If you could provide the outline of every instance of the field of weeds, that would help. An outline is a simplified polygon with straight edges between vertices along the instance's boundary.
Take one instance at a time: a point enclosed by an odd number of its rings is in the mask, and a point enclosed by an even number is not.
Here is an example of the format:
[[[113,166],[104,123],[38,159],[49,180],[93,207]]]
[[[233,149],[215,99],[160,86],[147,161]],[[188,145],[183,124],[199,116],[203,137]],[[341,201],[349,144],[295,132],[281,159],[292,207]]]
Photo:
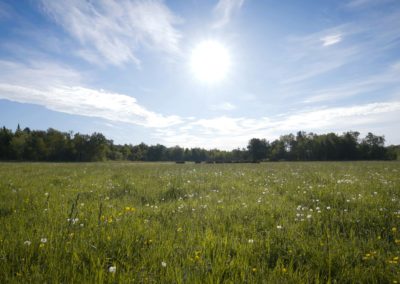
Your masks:
[[[18,163],[0,163],[0,283],[7,283],[224,283],[324,283],[328,282],[347,283],[357,282],[380,283],[400,283],[400,162],[348,162],[326,163],[303,163],[223,164],[104,163],[74,164]]]

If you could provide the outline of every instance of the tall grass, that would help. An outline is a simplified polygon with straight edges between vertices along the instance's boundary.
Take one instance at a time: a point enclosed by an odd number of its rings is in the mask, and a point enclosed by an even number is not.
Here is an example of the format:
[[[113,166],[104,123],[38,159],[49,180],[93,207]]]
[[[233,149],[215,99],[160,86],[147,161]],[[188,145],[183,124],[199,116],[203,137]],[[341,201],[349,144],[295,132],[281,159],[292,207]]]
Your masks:
[[[340,283],[400,283],[400,162],[355,162],[321,163],[223,164],[149,164],[122,163],[74,164],[6,163],[0,164],[0,283],[92,283],[96,282],[115,283]]]

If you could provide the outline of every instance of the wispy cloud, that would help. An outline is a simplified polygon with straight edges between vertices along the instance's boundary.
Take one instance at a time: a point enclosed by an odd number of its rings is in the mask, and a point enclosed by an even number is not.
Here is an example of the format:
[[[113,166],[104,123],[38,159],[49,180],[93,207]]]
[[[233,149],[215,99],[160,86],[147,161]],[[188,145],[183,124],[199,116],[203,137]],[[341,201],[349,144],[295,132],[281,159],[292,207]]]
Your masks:
[[[279,137],[280,135],[301,130],[323,133],[334,131],[341,132],[347,131],[353,129],[379,132],[384,125],[389,125],[398,123],[398,117],[400,117],[400,101],[393,101],[343,107],[325,108],[321,108],[269,117],[254,118],[221,116],[207,119],[201,119],[188,123],[189,127],[179,128],[158,129],[156,137],[160,139],[168,145],[177,145],[194,146],[211,148],[232,149],[240,146],[244,146],[253,137],[263,137],[271,140]]]
[[[213,11],[216,18],[216,20],[213,25],[214,28],[220,28],[226,25],[230,22],[231,18],[235,12],[241,8],[245,0],[219,0]]]
[[[337,101],[337,100],[355,96],[361,94],[366,94],[370,92],[375,91],[382,89],[386,89],[390,87],[400,87],[400,82],[398,78],[400,78],[400,61],[390,65],[386,70],[382,71],[378,74],[366,76],[360,79],[354,79],[348,82],[342,83],[330,88],[327,88],[311,91],[311,96],[307,97],[304,101],[306,103],[316,103],[330,101]]]
[[[154,0],[140,1],[131,1],[127,0],[115,1],[85,1],[77,0],[63,1],[41,0],[43,10],[67,31],[70,35],[78,40],[83,47],[75,53],[90,62],[100,63],[105,61],[111,64],[120,65],[129,62],[140,63],[136,50],[141,46],[145,46],[171,53],[179,53],[179,43],[182,36],[175,26],[182,21],[161,1]]]
[[[281,83],[287,85],[307,82],[327,73],[352,64],[357,64],[358,68],[367,61],[371,62],[375,59],[377,59],[390,49],[399,47],[399,43],[398,39],[400,32],[400,10],[394,10],[393,12],[384,14],[384,16],[363,18],[356,21],[350,22],[314,33],[307,35],[288,38],[286,57],[282,59],[282,78]],[[287,66],[297,66],[294,68],[287,68]]]
[[[328,35],[320,39],[322,42],[323,46],[328,46],[333,45],[339,43],[342,39],[342,35],[340,34],[334,34],[332,35]]]
[[[388,3],[398,1],[396,0],[350,0],[346,5],[346,7],[351,8],[360,8],[374,6],[380,5],[384,5]]]
[[[66,66],[49,61],[43,60],[37,61],[33,60],[24,63],[5,60],[0,60],[0,83],[5,83],[13,85],[19,85],[30,88],[43,89],[50,86],[73,85],[81,85],[85,76],[73,69]]]
[[[123,122],[154,128],[163,128],[182,123],[182,118],[173,115],[167,116],[151,111],[138,103],[136,99],[128,95],[104,91],[82,86],[80,83],[80,75],[72,70],[49,64],[47,65],[43,63],[27,65],[19,63],[4,61],[0,61],[0,68],[5,75],[1,74],[0,85],[0,99],[5,99],[16,102],[41,105],[51,110],[76,115],[80,115],[100,118],[112,121]]]
[[[301,112],[289,115],[276,125],[283,130],[306,129],[320,131],[324,129],[334,129],[340,127],[342,128],[355,127],[359,125],[374,123],[382,123],[387,120],[398,121],[397,117],[400,113],[400,101],[395,101],[391,102],[383,102],[360,105],[341,107],[325,108],[314,110]]]
[[[296,69],[289,69],[290,71],[283,74],[284,79],[280,82],[283,84],[289,84],[302,82],[313,78],[320,75],[339,68],[352,61],[359,51],[360,47],[350,45],[337,47],[336,44],[342,40],[344,33],[342,30],[348,29],[347,25],[343,25],[328,29],[301,37],[289,37],[287,44],[287,51],[288,57],[285,59],[286,63],[283,67],[287,65],[291,66],[295,65]],[[331,48],[325,48],[329,46]]]
[[[216,111],[231,111],[236,109],[236,106],[229,102],[222,102],[224,103],[216,104],[211,106],[210,109]]]
[[[11,16],[12,12],[12,8],[8,5],[6,3],[0,2],[0,20],[9,19]]]
[[[51,110],[76,115],[80,115],[105,119],[112,121],[129,123],[143,126],[160,128],[167,127],[181,123],[183,121],[177,116],[164,116],[148,110],[142,106],[138,104],[135,98],[126,95],[81,87],[70,87],[64,86],[54,87],[42,90],[15,85],[0,83],[0,98],[21,103],[27,103],[41,105]]]

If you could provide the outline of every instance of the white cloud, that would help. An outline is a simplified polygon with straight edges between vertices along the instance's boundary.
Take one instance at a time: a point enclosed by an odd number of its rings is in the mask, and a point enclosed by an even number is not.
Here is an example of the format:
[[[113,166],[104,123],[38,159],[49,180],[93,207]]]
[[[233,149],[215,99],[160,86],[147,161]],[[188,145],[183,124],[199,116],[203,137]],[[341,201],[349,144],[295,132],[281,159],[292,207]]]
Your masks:
[[[80,74],[73,70],[64,68],[50,63],[32,63],[30,65],[6,61],[0,61],[0,99],[6,99],[14,102],[35,104],[43,106],[51,110],[77,115],[102,118],[112,121],[129,123],[139,125],[146,127],[159,128],[168,127],[181,123],[182,119],[176,115],[165,116],[149,110],[139,104],[136,99],[130,96],[122,94],[104,91],[82,86]]]
[[[400,33],[400,11],[396,11],[375,17],[362,18],[357,21],[350,22],[314,33],[303,36],[289,37],[287,41],[287,49],[281,61],[281,67],[277,67],[277,72],[281,73],[281,79],[280,83],[284,85],[303,83],[308,83],[320,75],[324,75],[329,72],[337,71],[339,68],[353,64],[364,65],[366,60],[371,61],[376,60],[380,62],[380,57],[388,52],[392,49],[398,48],[399,44],[398,37]],[[291,66],[297,66],[293,69]],[[342,40],[346,37],[346,41]],[[297,85],[294,89],[298,89]]]
[[[78,85],[82,84],[83,75],[75,70],[65,66],[52,62],[41,60],[43,61],[30,61],[26,63],[21,63],[3,60],[0,60],[0,83],[3,83],[19,85],[27,87],[33,87],[38,89],[53,86],[65,85],[67,83],[70,85]]]
[[[362,79],[354,80],[345,83],[339,84],[333,87],[316,90],[310,92],[312,95],[304,100],[305,103],[316,103],[330,101],[338,101],[336,100],[363,94],[381,89],[384,89],[393,86],[400,86],[400,82],[398,78],[400,77],[400,62],[397,62],[388,67],[387,70],[382,71],[377,74],[368,76],[364,76]]]
[[[0,83],[0,98],[21,103],[27,103],[41,105],[51,110],[76,115],[80,115],[105,119],[112,121],[129,123],[149,127],[155,127],[159,128],[168,127],[181,123],[183,121],[177,116],[165,116],[150,111],[138,104],[135,98],[126,95],[81,87],[77,86],[73,87],[62,86],[49,88],[45,90],[41,90],[22,86]]]
[[[292,37],[288,39],[287,52],[287,57],[283,59],[283,63],[281,68],[284,68],[283,80],[280,80],[282,84],[300,83],[320,75],[337,69],[353,60],[360,50],[359,46],[346,45],[348,46],[335,46],[342,38],[344,33],[341,31],[349,28],[347,24],[318,32],[301,37]],[[294,64],[296,68],[287,69],[287,66],[293,66]],[[326,48],[327,46],[331,46],[331,48]]]
[[[230,22],[231,18],[236,11],[240,9],[244,2],[244,0],[219,0],[213,11],[216,18],[216,20],[213,26],[215,28],[220,28],[226,25]]]
[[[383,123],[387,119],[392,120],[397,116],[393,116],[393,114],[400,114],[400,101],[396,101],[392,102],[381,102],[355,106],[327,108],[298,113],[287,116],[281,121],[277,125],[281,131],[284,130],[292,131],[296,129],[303,129],[316,130],[320,131],[326,129],[341,127],[349,127],[366,124],[367,123]]]
[[[342,41],[342,35],[340,34],[334,34],[332,35],[328,35],[320,39],[322,42],[323,46],[328,46],[336,44]]]
[[[270,140],[278,138],[282,134],[292,133],[301,130],[323,133],[335,131],[340,132],[344,132],[352,129],[379,132],[385,127],[393,127],[399,123],[400,111],[400,101],[375,103],[345,107],[323,108],[293,113],[284,114],[269,118],[265,117],[260,118],[232,117],[223,116],[206,119],[200,119],[187,124],[191,127],[185,128],[178,128],[158,129],[156,136],[160,140],[167,145],[180,145],[188,147],[203,147],[210,148],[231,149],[245,146],[250,139],[255,137],[266,138]]]
[[[179,42],[181,38],[181,34],[175,27],[181,20],[171,12],[163,2],[155,0],[139,1],[131,1],[127,0],[113,1],[108,0],[90,1],[73,0],[65,1],[42,0],[43,10],[48,14],[70,34],[81,43],[82,49],[75,52],[89,62],[103,63],[98,58],[102,58],[109,64],[120,65],[129,62],[141,63],[136,54],[139,46],[145,46],[161,50],[170,53],[179,53]]]
[[[216,111],[231,111],[236,109],[236,106],[231,103],[227,102],[224,102],[219,104],[213,105],[210,108],[210,109]]]

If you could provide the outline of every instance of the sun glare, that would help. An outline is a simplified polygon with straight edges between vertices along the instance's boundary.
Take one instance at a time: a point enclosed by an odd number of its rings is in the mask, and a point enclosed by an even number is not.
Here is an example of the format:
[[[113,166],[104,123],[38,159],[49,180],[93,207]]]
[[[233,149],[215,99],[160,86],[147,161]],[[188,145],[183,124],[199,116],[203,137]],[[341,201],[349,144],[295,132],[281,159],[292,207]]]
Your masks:
[[[230,66],[230,59],[228,50],[221,44],[218,41],[209,40],[201,43],[192,51],[191,58],[191,68],[196,78],[203,82],[212,83],[220,81],[225,78],[229,70]]]

